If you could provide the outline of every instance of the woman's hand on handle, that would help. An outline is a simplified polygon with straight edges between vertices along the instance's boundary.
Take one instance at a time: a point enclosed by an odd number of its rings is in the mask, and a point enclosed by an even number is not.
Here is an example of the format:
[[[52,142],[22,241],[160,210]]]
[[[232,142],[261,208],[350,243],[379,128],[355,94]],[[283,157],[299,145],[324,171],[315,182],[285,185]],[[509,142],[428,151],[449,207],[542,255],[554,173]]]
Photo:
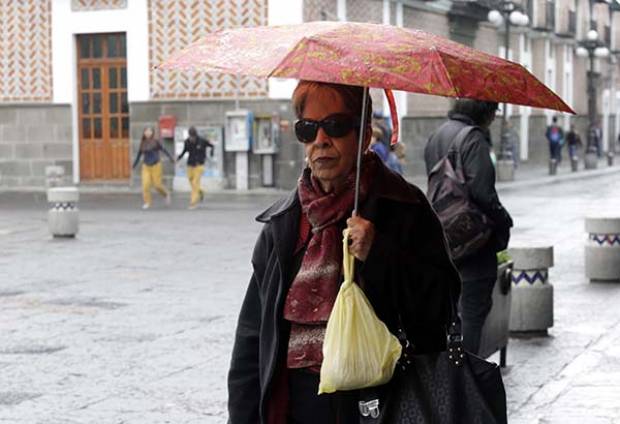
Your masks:
[[[349,237],[350,241],[349,248],[350,253],[354,255],[359,261],[365,261],[370,251],[375,235],[375,228],[373,223],[359,216],[354,212],[352,217],[347,220],[347,226],[349,230]]]

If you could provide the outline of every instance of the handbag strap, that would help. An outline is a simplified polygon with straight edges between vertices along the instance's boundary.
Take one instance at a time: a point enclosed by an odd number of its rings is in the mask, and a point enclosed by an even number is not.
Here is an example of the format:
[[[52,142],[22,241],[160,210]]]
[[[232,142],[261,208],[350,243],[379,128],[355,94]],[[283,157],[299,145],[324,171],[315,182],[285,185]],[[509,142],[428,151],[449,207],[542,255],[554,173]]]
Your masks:
[[[451,318],[446,331],[448,358],[453,364],[458,367],[462,365],[464,357],[463,339],[462,332],[462,323],[457,309],[458,300],[451,285],[449,285],[448,290]],[[403,347],[403,352],[400,363],[401,366],[404,370],[410,362],[410,356],[414,354],[412,350],[413,345],[408,337],[395,296],[391,296],[393,305],[396,311],[398,320],[398,329],[396,335]]]
[[[350,284],[353,282],[354,274],[354,269],[355,257],[350,253],[349,248],[349,239],[350,231],[347,227],[343,233],[343,268],[344,280],[342,284]]]
[[[430,175],[438,171],[444,158],[448,158],[450,161],[454,170],[458,170],[462,169],[462,163],[461,148],[463,143],[472,130],[480,129],[480,127],[472,125],[465,125],[457,132],[448,145],[447,152],[434,166],[429,173]]]

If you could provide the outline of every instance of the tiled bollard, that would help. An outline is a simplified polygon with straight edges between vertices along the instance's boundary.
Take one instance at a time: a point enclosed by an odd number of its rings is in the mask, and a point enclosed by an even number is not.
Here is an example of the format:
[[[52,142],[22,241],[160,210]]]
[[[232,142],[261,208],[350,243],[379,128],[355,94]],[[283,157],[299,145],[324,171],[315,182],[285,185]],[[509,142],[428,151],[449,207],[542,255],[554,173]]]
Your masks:
[[[549,175],[556,175],[557,173],[557,168],[558,164],[556,159],[550,159],[549,162]]]
[[[50,204],[50,208],[48,212],[48,224],[50,233],[55,237],[74,237],[78,233],[79,221],[79,211],[77,205],[79,198],[79,193],[77,188],[73,187],[54,187],[47,190],[47,199]]]
[[[585,221],[585,227],[588,234],[588,241],[585,248],[585,267],[586,277],[592,280],[599,280],[620,281],[620,217],[612,218],[588,217]]]
[[[596,153],[597,152],[587,152],[584,157],[584,161],[585,169],[588,170],[592,169],[596,169],[598,164],[598,157]]]
[[[512,299],[510,321],[510,332],[524,332],[546,334],[548,328],[553,326],[553,287],[549,281],[549,268],[553,266],[553,246],[543,247],[515,247],[509,249],[509,254],[514,263],[512,278]]]
[[[578,170],[578,157],[576,156],[571,156],[570,161],[571,167],[571,171],[573,172],[577,172]]]
[[[515,177],[515,171],[514,164],[513,160],[509,160],[497,159],[497,177],[498,181],[506,182],[509,181],[514,181]]]
[[[61,185],[63,181],[65,175],[64,166],[52,165],[54,166],[46,166],[45,169],[46,183],[47,187],[56,187]]]

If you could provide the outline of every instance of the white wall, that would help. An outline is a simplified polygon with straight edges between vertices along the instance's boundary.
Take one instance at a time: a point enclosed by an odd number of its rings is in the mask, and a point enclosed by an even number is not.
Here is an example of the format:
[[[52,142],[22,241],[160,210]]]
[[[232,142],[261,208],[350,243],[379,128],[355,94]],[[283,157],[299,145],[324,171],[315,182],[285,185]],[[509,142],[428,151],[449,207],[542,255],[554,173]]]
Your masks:
[[[531,107],[527,106],[520,106],[520,160],[527,160],[529,156],[529,120],[531,112]],[[532,45],[531,40],[527,34],[524,33],[519,36],[519,53],[520,63],[531,72],[532,70]]]
[[[563,58],[564,62],[563,67],[564,72],[563,81],[562,98],[569,106],[573,106],[573,89],[574,85],[573,70],[573,47],[569,44],[565,44],[563,47]],[[565,112],[564,117],[564,127],[567,131],[570,126],[572,115]]]
[[[556,46],[550,39],[546,39],[544,43],[544,52],[545,76],[544,81],[545,85],[551,89],[552,91],[557,92],[556,87],[557,78],[556,75],[556,59],[557,57]],[[548,125],[550,124],[553,116],[557,114],[557,112],[550,109],[545,109],[546,120]]]
[[[54,0],[52,8],[52,62],[54,97],[54,103],[73,103],[75,96],[77,81],[76,77],[77,67],[75,35],[80,34],[116,32],[125,32],[127,41],[128,98],[130,102],[135,101],[145,101],[149,99],[149,59],[148,20],[147,0],[131,0],[127,2],[127,8],[121,9],[75,12],[71,10],[71,0]]]
[[[303,22],[303,0],[268,0],[268,25],[281,25],[298,24]],[[298,80],[290,79],[271,78],[268,83],[269,92],[268,97],[276,99],[290,99]]]
[[[129,0],[126,9],[86,11],[75,12],[71,10],[71,0],[54,0],[52,7],[52,55],[53,103],[68,103],[72,105],[73,147],[73,167],[74,183],[79,183],[79,145],[77,101],[77,80],[76,35],[81,34],[116,32],[125,32],[127,44],[127,70],[128,98],[130,102],[149,100],[149,61],[148,19],[147,0]]]

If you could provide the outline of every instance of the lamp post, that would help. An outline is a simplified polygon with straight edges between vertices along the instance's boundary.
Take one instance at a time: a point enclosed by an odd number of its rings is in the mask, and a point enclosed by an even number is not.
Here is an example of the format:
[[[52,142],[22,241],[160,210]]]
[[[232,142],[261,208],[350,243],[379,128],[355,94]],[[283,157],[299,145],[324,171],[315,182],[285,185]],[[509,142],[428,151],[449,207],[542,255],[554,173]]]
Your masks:
[[[597,103],[595,63],[595,58],[605,58],[609,56],[610,52],[607,46],[599,39],[599,35],[595,28],[591,28],[586,35],[585,39],[578,42],[578,46],[576,50],[576,56],[589,58],[589,65],[587,73],[588,118],[587,147],[586,153],[593,153],[592,150],[595,145],[598,153],[600,140],[597,140],[598,135],[595,128],[597,117]],[[593,168],[595,166],[592,162]]]
[[[498,8],[488,12],[488,21],[498,27],[504,24],[504,58],[509,60],[510,36],[510,26],[519,26],[523,27],[529,25],[529,17],[520,11],[520,7],[515,1],[502,1],[498,3]],[[512,154],[513,150],[511,146],[510,134],[507,125],[507,105],[503,104],[503,114],[501,126],[500,145],[500,149],[498,157],[498,180],[503,181],[510,181],[514,179],[514,160]]]

